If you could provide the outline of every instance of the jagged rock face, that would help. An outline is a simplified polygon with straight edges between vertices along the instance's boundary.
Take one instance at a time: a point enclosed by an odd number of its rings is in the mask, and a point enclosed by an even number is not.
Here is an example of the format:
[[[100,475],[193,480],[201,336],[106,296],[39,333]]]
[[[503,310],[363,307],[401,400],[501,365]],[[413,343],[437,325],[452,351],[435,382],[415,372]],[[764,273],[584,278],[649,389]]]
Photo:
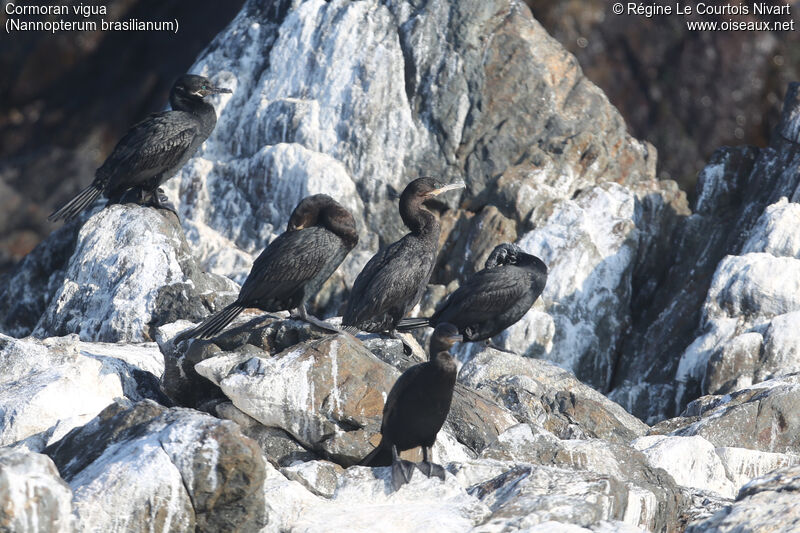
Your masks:
[[[205,315],[208,309],[231,302],[239,288],[227,279],[199,271],[185,241],[181,228],[172,214],[153,209],[130,206],[111,206],[88,219],[78,235],[74,251],[61,276],[54,294],[37,325],[34,334],[39,337],[57,336],[77,332],[83,340],[140,342],[152,339],[151,328],[181,318],[195,318]]]
[[[45,531],[56,533],[67,533],[74,530],[72,511],[72,494],[68,486],[60,477],[54,464],[47,456],[36,453],[28,453],[18,450],[0,449],[0,529],[11,532],[30,533]]]
[[[800,310],[797,301],[797,247],[792,224],[795,214],[797,202],[799,154],[796,150],[800,85],[791,84],[787,93],[782,118],[768,147],[760,150],[750,147],[720,149],[699,177],[696,212],[678,225],[672,237],[673,260],[650,293],[647,310],[635,317],[631,334],[625,338],[610,397],[650,423],[679,413],[687,403],[701,394],[730,392],[774,376],[796,371],[794,312]]]
[[[230,530],[253,531],[267,525],[262,491],[265,477],[264,462],[257,444],[242,435],[236,424],[184,409],[168,409],[153,402],[145,401],[132,406],[113,404],[87,425],[72,431],[62,440],[46,449],[74,493],[74,503],[82,529],[110,531],[213,531]]]

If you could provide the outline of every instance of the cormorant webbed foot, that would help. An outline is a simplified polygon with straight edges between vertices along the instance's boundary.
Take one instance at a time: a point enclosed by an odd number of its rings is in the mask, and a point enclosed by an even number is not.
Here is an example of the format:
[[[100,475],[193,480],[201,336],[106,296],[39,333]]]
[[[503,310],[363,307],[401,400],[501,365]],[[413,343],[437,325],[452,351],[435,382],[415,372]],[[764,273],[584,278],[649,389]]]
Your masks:
[[[434,476],[437,477],[443,481],[445,480],[445,470],[443,466],[434,463],[430,461],[431,449],[423,446],[422,448],[423,452],[423,461],[416,464],[417,468],[427,477],[430,478]]]
[[[161,187],[151,193],[150,194],[150,199],[145,205],[153,207],[157,209],[162,209],[170,211],[179,217],[176,207],[169,200]]]
[[[400,459],[395,446],[392,446],[392,486],[395,491],[399,490],[402,486],[410,481],[415,467],[414,463],[406,460]]]

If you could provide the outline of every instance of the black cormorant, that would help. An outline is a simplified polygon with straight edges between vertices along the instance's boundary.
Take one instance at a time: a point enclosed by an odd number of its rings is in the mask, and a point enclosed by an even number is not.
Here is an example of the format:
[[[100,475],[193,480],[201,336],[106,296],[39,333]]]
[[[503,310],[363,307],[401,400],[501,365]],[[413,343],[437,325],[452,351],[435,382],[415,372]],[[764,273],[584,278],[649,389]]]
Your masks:
[[[118,143],[106,160],[96,171],[94,181],[71,200],[50,215],[47,219],[54,221],[61,219],[70,220],[90,205],[103,193],[109,198],[109,203],[119,202],[125,193],[135,188],[144,194],[143,204],[175,210],[164,205],[158,187],[177,172],[208,137],[216,124],[217,117],[213,106],[203,100],[208,94],[231,93],[230,89],[217,87],[208,79],[202,76],[186,74],[177,79],[171,90],[169,99],[172,110],[152,114],[132,127]]]
[[[407,369],[397,380],[389,393],[384,406],[381,430],[381,441],[377,448],[359,463],[364,466],[392,466],[392,482],[396,490],[404,483],[409,482],[414,464],[399,459],[398,453],[421,445],[423,452],[423,462],[417,467],[429,477],[434,474],[444,480],[444,468],[430,462],[430,452],[439,431],[443,425],[449,412],[456,380],[457,368],[455,361],[448,351],[453,344],[463,339],[453,324],[441,323],[434,330],[430,343],[430,360]]]
[[[397,329],[402,331],[430,325],[434,326],[446,322],[456,325],[466,341],[478,341],[490,339],[523,317],[543,291],[547,278],[547,267],[538,257],[526,253],[519,247],[509,242],[496,246],[486,261],[484,269],[470,276],[445,302],[430,318],[406,318],[398,324]]]
[[[398,241],[378,251],[366,265],[355,280],[341,324],[351,331],[355,329],[371,332],[392,331],[400,319],[419,301],[430,278],[436,260],[440,227],[436,216],[423,205],[424,201],[446,191],[464,187],[463,183],[445,184],[435,179],[427,177],[414,180],[404,190],[400,199],[400,212],[403,222],[411,231]]]
[[[210,317],[193,329],[178,335],[175,343],[190,338],[210,338],[218,333],[246,308],[255,307],[268,312],[297,309],[301,319],[327,329],[336,329],[306,313],[305,306],[308,299],[314,296],[359,240],[354,219],[349,211],[327,195],[317,194],[303,199],[291,214],[286,231],[271,242],[255,261],[236,301]]]

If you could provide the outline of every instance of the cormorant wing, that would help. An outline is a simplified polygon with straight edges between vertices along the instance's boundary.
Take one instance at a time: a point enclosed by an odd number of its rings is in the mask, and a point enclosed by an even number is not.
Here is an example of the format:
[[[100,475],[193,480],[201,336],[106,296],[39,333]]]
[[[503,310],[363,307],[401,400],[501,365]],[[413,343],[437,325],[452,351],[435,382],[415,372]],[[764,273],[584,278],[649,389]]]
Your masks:
[[[313,278],[321,269],[330,256],[331,240],[337,238],[322,228],[313,227],[297,231],[286,231],[270,243],[254,262],[252,269],[242,287],[238,299],[246,303],[248,299],[273,298],[281,299],[289,296],[303,284]]]
[[[513,271],[503,267],[482,270],[471,276],[454,292],[450,295],[443,306],[435,312],[431,319],[434,322],[441,319],[445,321],[457,319],[457,323],[468,324],[481,322],[508,309],[530,289],[530,283],[527,278],[515,275]]]
[[[405,246],[404,238],[379,251],[365,266],[354,282],[345,315],[349,323],[358,324],[367,319],[380,315],[395,304],[408,300],[409,296],[408,291],[411,286],[415,289],[422,285],[431,267],[424,257]]]
[[[109,179],[116,177],[131,186],[160,174],[179,163],[200,133],[200,127],[197,120],[191,114],[181,111],[167,111],[152,114],[132,127],[120,140],[112,152],[97,172]]]

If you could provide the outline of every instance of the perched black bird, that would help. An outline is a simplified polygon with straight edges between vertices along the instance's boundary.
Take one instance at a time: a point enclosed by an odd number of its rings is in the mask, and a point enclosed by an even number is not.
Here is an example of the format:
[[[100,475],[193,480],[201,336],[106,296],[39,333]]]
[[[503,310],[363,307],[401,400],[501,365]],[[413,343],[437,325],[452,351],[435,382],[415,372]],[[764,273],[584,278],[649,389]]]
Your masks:
[[[400,212],[403,222],[411,231],[398,241],[378,251],[366,265],[355,280],[341,324],[351,331],[355,329],[371,332],[392,331],[400,319],[419,301],[430,278],[436,258],[440,228],[437,217],[423,205],[424,201],[446,191],[464,187],[464,183],[446,184],[427,177],[414,180],[404,190],[400,199]]]
[[[191,338],[210,338],[218,333],[246,308],[255,307],[268,312],[297,309],[299,318],[327,329],[336,329],[306,313],[305,306],[308,299],[316,294],[358,241],[358,237],[354,219],[351,213],[330,197],[322,193],[304,198],[291,214],[286,231],[271,242],[255,261],[236,301],[210,317],[193,329],[176,336],[176,342]]]
[[[547,267],[539,258],[526,253],[515,244],[505,243],[496,247],[487,259],[484,269],[472,275],[454,292],[447,299],[430,318],[408,318],[400,321],[396,329],[403,331],[425,326],[434,326],[446,322],[456,325],[466,341],[472,342],[490,339],[523,317],[543,291],[547,278]]]
[[[152,114],[132,127],[118,143],[110,155],[96,172],[94,182],[47,218],[52,221],[61,219],[70,220],[90,205],[103,193],[109,198],[109,203],[116,203],[130,190],[135,188],[146,194],[142,204],[173,209],[163,205],[157,188],[177,172],[208,137],[216,124],[217,117],[213,106],[203,100],[206,96],[219,93],[231,93],[230,89],[215,87],[209,79],[201,76],[186,74],[177,79],[171,90],[169,99],[172,110]]]
[[[419,446],[423,448],[423,461],[418,468],[429,477],[434,474],[444,480],[444,468],[430,462],[430,452],[439,431],[443,425],[449,412],[456,380],[457,368],[455,361],[448,351],[453,344],[462,340],[456,327],[443,322],[434,330],[430,343],[430,360],[407,369],[394,384],[385,402],[381,430],[381,441],[377,448],[358,464],[365,466],[392,466],[392,477],[395,490],[411,479],[414,464],[398,459],[399,452]]]

